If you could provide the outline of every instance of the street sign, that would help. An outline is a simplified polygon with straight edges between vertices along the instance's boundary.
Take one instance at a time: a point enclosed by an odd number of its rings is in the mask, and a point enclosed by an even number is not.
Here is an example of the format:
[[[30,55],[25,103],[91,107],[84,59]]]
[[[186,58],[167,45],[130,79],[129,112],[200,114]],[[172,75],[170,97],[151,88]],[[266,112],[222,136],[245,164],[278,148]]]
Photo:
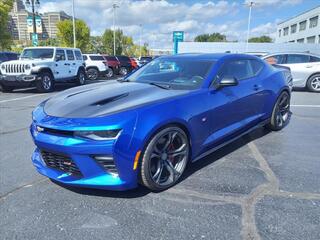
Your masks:
[[[176,41],[180,42],[184,41],[184,32],[182,31],[174,31],[173,34],[173,39],[174,43]]]
[[[32,36],[32,45],[34,46],[38,46],[38,34],[37,33],[33,33]]]
[[[178,42],[183,42],[184,40],[184,32],[182,31],[174,31],[173,34],[174,50],[174,54],[177,54],[178,52]]]

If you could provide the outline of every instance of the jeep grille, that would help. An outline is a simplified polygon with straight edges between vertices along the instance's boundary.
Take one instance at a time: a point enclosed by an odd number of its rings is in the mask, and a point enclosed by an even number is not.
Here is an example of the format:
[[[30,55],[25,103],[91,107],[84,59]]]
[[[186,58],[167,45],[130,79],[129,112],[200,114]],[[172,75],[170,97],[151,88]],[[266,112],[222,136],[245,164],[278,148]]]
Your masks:
[[[25,64],[5,64],[5,73],[25,73]]]

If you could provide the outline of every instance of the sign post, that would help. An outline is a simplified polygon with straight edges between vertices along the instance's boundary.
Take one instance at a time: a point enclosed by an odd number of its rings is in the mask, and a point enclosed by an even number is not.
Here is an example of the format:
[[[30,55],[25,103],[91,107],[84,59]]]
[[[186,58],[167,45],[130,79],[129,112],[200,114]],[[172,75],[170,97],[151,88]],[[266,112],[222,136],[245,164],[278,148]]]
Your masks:
[[[183,42],[184,40],[184,32],[182,31],[174,31],[173,34],[174,50],[174,54],[177,54],[178,52],[178,42]]]

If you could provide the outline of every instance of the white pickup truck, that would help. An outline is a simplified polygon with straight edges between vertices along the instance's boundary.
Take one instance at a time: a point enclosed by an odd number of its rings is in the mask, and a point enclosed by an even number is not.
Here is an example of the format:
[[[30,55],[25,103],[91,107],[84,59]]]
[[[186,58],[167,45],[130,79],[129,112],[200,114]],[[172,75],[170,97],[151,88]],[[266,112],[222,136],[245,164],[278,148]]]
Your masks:
[[[16,88],[21,88],[35,86],[39,92],[49,92],[53,90],[55,82],[64,82],[71,81],[75,82],[79,85],[85,84],[86,75],[85,70],[85,66],[81,51],[78,49],[72,48],[50,47],[32,47],[28,48],[25,48],[20,56],[19,60],[5,62],[0,65],[0,84],[3,92],[9,92]]]

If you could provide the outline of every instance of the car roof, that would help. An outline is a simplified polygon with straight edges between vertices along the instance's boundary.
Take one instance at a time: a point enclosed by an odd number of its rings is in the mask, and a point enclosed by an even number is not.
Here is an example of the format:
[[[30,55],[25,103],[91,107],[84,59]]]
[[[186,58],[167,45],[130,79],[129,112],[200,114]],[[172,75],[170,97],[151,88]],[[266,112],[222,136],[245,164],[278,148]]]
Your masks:
[[[296,52],[281,52],[271,53],[264,56],[262,57],[265,58],[271,56],[277,55],[292,54],[307,55],[311,56],[320,57],[320,55],[318,54],[311,53],[307,52],[298,52],[294,51]]]
[[[87,55],[86,53],[82,55],[95,56],[103,56],[103,55],[98,53],[96,54],[92,53],[88,54]]]
[[[81,50],[78,48],[62,47],[59,47],[45,46],[42,46],[38,47],[27,47],[23,49],[39,49],[43,48],[44,49],[49,49],[47,48],[52,49],[50,48],[54,49],[58,49],[73,50]]]
[[[212,60],[216,61],[224,59],[243,58],[257,59],[261,59],[253,55],[248,54],[244,54],[226,53],[185,53],[183,54],[179,54],[161,57],[160,58],[184,59],[201,60],[208,60],[212,61]]]

